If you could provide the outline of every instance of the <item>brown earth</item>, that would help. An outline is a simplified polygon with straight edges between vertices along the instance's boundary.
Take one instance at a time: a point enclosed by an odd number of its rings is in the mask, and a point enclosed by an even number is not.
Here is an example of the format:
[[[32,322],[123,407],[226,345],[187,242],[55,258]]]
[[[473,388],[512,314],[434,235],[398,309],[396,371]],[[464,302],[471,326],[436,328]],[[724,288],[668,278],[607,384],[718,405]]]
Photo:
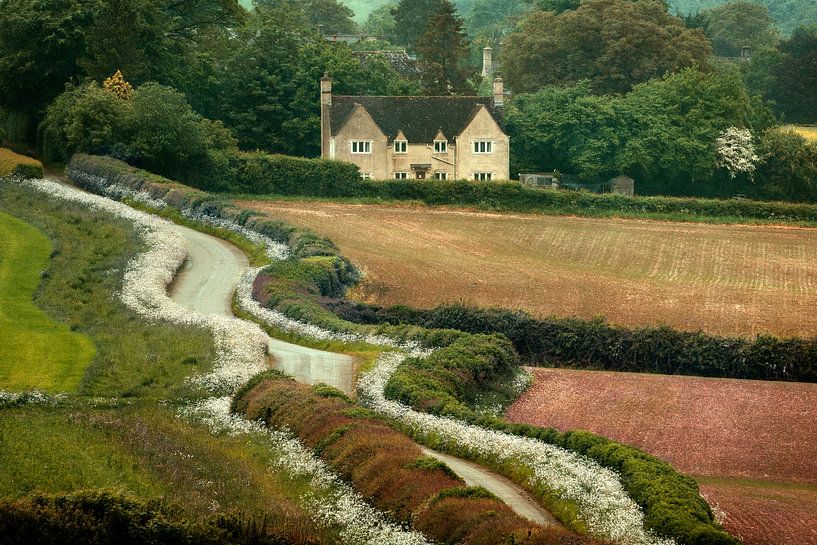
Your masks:
[[[725,528],[745,540],[746,545],[775,545],[791,543],[817,545],[817,456],[817,384],[789,383],[567,370],[535,369],[535,383],[508,411],[509,420],[562,429],[586,429],[635,446],[669,461],[678,469],[697,478],[706,498],[725,513]]]
[[[351,298],[382,304],[402,303],[422,307],[455,302],[527,310],[538,316],[605,317],[613,323],[629,326],[664,324],[686,330],[704,330],[716,334],[753,336],[759,333],[809,336],[817,332],[817,236],[817,230],[786,227],[717,225],[513,214],[500,214],[409,206],[257,201],[240,203],[284,221],[312,229],[336,242],[342,251],[366,273],[365,280]]]

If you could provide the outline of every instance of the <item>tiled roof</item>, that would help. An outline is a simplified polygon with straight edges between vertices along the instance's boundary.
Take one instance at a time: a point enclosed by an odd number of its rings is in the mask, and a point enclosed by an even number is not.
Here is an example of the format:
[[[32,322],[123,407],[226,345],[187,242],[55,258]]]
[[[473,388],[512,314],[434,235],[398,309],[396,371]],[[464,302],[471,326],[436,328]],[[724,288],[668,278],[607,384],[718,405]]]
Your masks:
[[[449,140],[462,133],[476,113],[479,105],[484,105],[502,128],[503,124],[502,111],[494,107],[492,97],[416,97],[348,96],[332,96],[331,124],[333,136],[338,133],[354,110],[356,104],[363,106],[387,137],[393,141],[401,130],[410,142],[422,142],[431,143],[440,129]]]
[[[392,68],[400,74],[409,78],[416,79],[420,77],[421,73],[417,60],[413,59],[404,51],[357,51],[353,53],[364,66],[371,60],[381,58],[387,62]]]

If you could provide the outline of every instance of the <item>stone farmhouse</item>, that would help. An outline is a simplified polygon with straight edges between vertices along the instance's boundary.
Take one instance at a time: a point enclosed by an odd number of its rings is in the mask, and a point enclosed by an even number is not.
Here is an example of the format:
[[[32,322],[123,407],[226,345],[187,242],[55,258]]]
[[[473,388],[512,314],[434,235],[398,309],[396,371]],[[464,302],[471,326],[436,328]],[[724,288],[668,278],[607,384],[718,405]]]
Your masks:
[[[321,143],[322,157],[350,162],[359,166],[362,177],[376,179],[470,179],[484,181],[509,179],[509,138],[503,129],[504,88],[501,78],[494,79],[493,97],[428,97],[336,96],[332,94],[332,79],[327,76],[321,79]]]

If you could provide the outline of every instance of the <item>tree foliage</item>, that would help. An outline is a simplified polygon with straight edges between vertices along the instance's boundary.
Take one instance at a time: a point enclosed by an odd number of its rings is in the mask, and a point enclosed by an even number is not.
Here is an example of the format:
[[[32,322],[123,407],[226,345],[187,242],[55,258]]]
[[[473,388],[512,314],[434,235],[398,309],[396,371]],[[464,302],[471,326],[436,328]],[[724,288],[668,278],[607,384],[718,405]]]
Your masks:
[[[742,0],[731,2],[706,10],[700,13],[702,26],[706,35],[712,42],[715,53],[722,56],[733,57],[740,55],[742,47],[749,47],[752,52],[775,47],[780,38],[779,32],[766,7],[756,3]]]
[[[588,182],[624,173],[635,177],[641,194],[714,195],[721,191],[730,194],[730,188],[712,185],[716,167],[715,141],[727,127],[737,126],[762,130],[770,120],[769,116],[754,110],[765,106],[754,102],[746,92],[739,75],[735,71],[708,75],[692,68],[662,79],[638,85],[624,96],[594,95],[590,83],[586,81],[572,87],[549,86],[533,94],[520,94],[510,103],[507,114],[515,161],[519,169],[552,170],[578,174]]]
[[[426,32],[429,19],[443,7],[443,0],[401,0],[392,13],[395,20],[395,29],[394,40],[396,44],[405,46],[413,51]]]
[[[468,65],[468,42],[464,32],[462,19],[457,16],[455,6],[448,0],[442,0],[441,8],[429,20],[425,33],[415,47],[421,63],[422,74],[421,81],[425,92],[430,95],[444,95],[462,93],[469,89],[468,79],[476,74],[474,69]]]
[[[664,74],[692,66],[705,67],[712,50],[709,42],[699,30],[687,29],[682,20],[667,13],[665,5],[659,0],[586,0],[576,9],[560,13],[535,11],[526,18],[519,29],[508,37],[501,55],[504,77],[516,93],[532,92],[546,85],[574,84],[582,80],[589,80],[594,93],[625,93],[634,85]]]

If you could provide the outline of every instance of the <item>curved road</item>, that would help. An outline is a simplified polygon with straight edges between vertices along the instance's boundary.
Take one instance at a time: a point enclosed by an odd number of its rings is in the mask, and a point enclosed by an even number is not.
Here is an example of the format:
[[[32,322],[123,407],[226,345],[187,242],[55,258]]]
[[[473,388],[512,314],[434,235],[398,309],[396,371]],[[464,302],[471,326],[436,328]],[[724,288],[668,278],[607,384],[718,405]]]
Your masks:
[[[241,276],[249,267],[247,257],[236,247],[225,241],[177,224],[176,229],[185,239],[189,258],[168,290],[171,298],[187,308],[201,313],[232,317],[232,303],[234,291]],[[321,382],[331,385],[347,393],[353,393],[353,359],[349,356],[316,350],[273,339],[269,340],[269,351],[277,367],[295,377],[298,381],[313,384]],[[421,447],[425,455],[435,457],[447,465],[470,486],[481,486],[492,493],[505,503],[521,517],[543,526],[559,524],[555,519],[522,489],[510,480],[494,474],[475,464]]]

